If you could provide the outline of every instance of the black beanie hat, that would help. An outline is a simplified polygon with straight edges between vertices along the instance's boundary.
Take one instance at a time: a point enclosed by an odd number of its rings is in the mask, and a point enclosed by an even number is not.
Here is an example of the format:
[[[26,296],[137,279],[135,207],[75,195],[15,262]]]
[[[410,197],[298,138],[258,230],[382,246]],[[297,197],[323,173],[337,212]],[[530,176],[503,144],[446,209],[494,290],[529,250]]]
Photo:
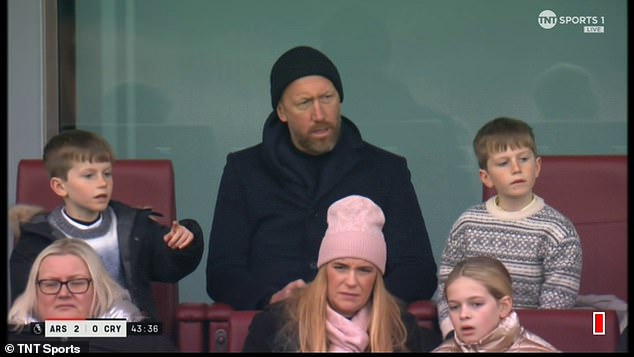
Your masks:
[[[343,102],[343,92],[341,80],[337,69],[330,59],[319,51],[313,48],[305,46],[299,46],[289,50],[279,57],[273,66],[270,74],[271,92],[271,103],[274,110],[279,102],[283,92],[288,85],[295,80],[302,77],[312,75],[320,75],[330,80],[333,84],[339,94],[340,102]]]

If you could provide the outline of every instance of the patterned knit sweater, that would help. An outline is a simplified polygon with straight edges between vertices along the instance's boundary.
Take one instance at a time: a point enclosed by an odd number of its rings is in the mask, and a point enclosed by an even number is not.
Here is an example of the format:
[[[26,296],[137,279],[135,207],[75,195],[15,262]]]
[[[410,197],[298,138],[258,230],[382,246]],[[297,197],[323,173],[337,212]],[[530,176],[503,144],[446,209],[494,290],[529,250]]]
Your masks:
[[[544,308],[561,309],[574,307],[578,293],[582,266],[582,249],[580,240],[576,231],[569,219],[545,203],[543,199],[535,195],[535,202],[521,211],[507,212],[495,205],[495,196],[466,210],[452,226],[447,244],[444,248],[439,269],[439,284],[436,296],[440,327],[444,336],[453,329],[448,314],[447,304],[444,295],[444,283],[455,265],[466,257],[486,255],[495,257],[505,264],[512,278],[514,308]]]

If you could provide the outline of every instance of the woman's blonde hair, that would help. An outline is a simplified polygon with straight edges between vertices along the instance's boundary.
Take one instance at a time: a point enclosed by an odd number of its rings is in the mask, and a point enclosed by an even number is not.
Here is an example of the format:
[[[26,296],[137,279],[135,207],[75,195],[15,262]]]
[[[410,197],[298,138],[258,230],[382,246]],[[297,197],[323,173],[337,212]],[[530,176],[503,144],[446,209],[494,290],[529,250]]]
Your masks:
[[[64,238],[55,241],[39,253],[32,265],[25,290],[14,302],[8,314],[8,324],[20,329],[28,323],[30,319],[40,320],[40,316],[37,310],[37,282],[41,263],[47,257],[53,255],[72,255],[76,256],[84,261],[90,274],[94,291],[89,318],[100,317],[111,309],[118,301],[131,299],[128,292],[112,279],[103,264],[101,259],[89,244],[79,239]]]
[[[328,264],[324,264],[319,270],[314,280],[286,301],[285,313],[288,317],[287,321],[278,334],[276,342],[285,350],[296,350],[300,352],[328,352],[326,325],[327,288],[328,284],[326,271]],[[407,330],[401,319],[401,307],[395,298],[386,290],[382,274],[377,274],[371,298],[371,317],[368,329],[369,339],[368,352],[383,352],[406,351]]]

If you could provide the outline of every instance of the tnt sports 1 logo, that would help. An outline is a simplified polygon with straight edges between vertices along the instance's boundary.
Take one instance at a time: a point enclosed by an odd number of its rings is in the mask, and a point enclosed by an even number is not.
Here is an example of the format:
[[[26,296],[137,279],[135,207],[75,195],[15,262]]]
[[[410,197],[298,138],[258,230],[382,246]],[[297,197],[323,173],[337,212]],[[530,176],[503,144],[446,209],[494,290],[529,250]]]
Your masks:
[[[554,27],[557,23],[557,17],[555,13],[553,11],[549,10],[544,10],[539,14],[538,19],[539,24],[542,28],[546,29],[550,29]]]
[[[544,29],[548,30],[554,28],[557,24],[564,25],[583,25],[583,33],[605,33],[604,25],[605,21],[605,16],[558,16],[551,10],[543,10],[538,16],[538,24]]]

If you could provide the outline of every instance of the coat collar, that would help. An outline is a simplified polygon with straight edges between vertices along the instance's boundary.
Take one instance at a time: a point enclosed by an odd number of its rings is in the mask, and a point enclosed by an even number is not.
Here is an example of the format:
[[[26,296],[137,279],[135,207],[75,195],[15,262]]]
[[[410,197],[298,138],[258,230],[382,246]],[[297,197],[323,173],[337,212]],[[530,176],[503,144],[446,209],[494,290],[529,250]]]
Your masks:
[[[263,159],[270,168],[272,173],[277,176],[279,185],[302,201],[308,204],[314,204],[329,191],[361,161],[361,150],[365,144],[358,129],[354,123],[344,116],[341,117],[341,134],[336,146],[326,157],[321,157],[322,162],[318,177],[312,178],[306,177],[307,173],[304,165],[309,162],[310,158],[302,158],[294,151],[287,125],[281,122],[274,110],[266,120],[263,131]],[[311,187],[311,180],[317,181],[317,187]]]
[[[472,344],[467,344],[461,341],[455,333],[454,338],[456,343],[463,352],[504,352],[508,350],[519,337],[521,330],[518,317],[514,310],[510,315],[503,319],[494,330],[477,342]]]

